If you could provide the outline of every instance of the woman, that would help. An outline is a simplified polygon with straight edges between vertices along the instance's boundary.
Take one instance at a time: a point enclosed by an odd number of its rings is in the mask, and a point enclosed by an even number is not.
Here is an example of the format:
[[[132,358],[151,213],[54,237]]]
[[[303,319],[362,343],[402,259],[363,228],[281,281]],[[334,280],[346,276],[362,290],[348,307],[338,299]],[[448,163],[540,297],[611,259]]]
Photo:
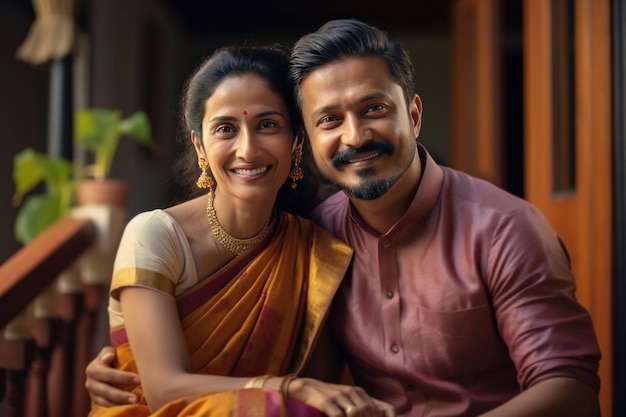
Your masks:
[[[116,257],[109,309],[112,342],[116,349],[116,368],[139,373],[142,383],[125,388],[139,396],[139,403],[105,408],[93,405],[91,416],[134,415],[320,415],[339,416],[347,414],[369,416],[394,415],[390,405],[373,401],[360,388],[326,383],[311,378],[296,378],[308,366],[322,372],[324,363],[311,360],[314,345],[318,342],[331,299],[351,261],[352,249],[305,219],[275,208],[276,196],[285,182],[293,187],[302,179],[301,162],[303,135],[287,75],[288,58],[275,47],[230,47],[218,51],[200,66],[187,83],[183,101],[183,121],[202,173],[196,185],[209,193],[163,210],[141,213],[129,222]]]

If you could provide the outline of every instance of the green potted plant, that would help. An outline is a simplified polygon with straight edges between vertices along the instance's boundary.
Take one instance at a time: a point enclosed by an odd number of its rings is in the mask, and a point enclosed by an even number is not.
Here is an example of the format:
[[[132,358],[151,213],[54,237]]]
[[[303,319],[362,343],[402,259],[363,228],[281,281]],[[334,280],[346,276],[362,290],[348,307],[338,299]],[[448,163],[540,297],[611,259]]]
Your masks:
[[[62,216],[69,212],[73,202],[74,190],[75,190],[72,172],[72,163],[62,158],[52,158],[45,154],[36,151],[31,148],[27,148],[15,155],[14,159],[13,178],[15,186],[15,193],[13,197],[13,204],[20,207],[15,221],[14,232],[16,240],[23,244],[29,243],[40,233]],[[24,199],[25,195],[43,183],[45,187],[45,192],[38,194],[32,194]]]
[[[138,111],[123,119],[121,111],[117,110],[93,108],[95,109],[80,109],[74,116],[74,139],[94,155],[94,164],[86,167],[86,176],[99,180],[103,180],[109,176],[112,162],[118,147],[119,142],[122,137],[127,137],[149,148],[154,148],[151,133],[151,124],[145,112]]]
[[[74,140],[93,155],[93,164],[86,166],[80,176],[82,180],[78,183],[77,198],[77,204],[106,204],[121,205],[125,203],[128,187],[125,182],[112,180],[109,176],[112,162],[118,147],[120,139],[124,137],[134,140],[138,143],[151,149],[155,147],[151,133],[151,124],[145,112],[138,111],[123,119],[121,111],[112,109],[93,108],[80,110],[75,114],[74,123]]]
[[[74,129],[74,140],[94,155],[94,163],[84,168],[76,176],[71,162],[61,158],[52,158],[43,153],[27,148],[15,155],[14,160],[13,179],[15,187],[13,202],[19,208],[14,227],[15,240],[23,244],[29,243],[42,231],[63,215],[68,214],[75,203],[83,204],[98,203],[121,205],[125,203],[128,187],[124,182],[109,180],[111,164],[121,138],[127,137],[150,148],[155,148],[151,136],[151,125],[146,113],[139,111],[123,119],[119,110],[99,109],[82,109],[75,114]],[[44,188],[42,193],[25,196],[43,184]],[[94,179],[89,182],[86,178]],[[80,178],[77,184],[76,178]]]

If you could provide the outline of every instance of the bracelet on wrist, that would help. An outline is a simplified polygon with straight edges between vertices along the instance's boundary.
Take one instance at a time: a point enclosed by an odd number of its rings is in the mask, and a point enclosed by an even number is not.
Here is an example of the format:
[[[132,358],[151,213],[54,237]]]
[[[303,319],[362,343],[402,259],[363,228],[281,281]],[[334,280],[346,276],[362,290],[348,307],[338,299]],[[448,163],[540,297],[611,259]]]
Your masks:
[[[268,379],[273,377],[273,375],[260,375],[262,376],[258,376],[254,377],[247,381],[243,388],[255,388],[262,389],[265,383]]]
[[[281,382],[279,387],[279,391],[285,400],[289,398],[288,391],[289,384],[295,379],[297,378],[297,375],[292,373],[285,376],[283,378]]]

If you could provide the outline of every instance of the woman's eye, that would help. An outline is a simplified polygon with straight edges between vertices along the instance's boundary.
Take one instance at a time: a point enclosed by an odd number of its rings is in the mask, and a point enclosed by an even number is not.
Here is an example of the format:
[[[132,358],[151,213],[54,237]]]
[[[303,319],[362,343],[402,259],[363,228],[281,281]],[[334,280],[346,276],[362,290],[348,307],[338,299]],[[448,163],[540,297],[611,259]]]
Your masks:
[[[229,125],[220,125],[215,129],[216,133],[222,133],[224,134],[231,133],[235,130]]]
[[[260,123],[260,127],[264,129],[269,128],[271,128],[277,126],[277,123],[271,120],[265,120]]]

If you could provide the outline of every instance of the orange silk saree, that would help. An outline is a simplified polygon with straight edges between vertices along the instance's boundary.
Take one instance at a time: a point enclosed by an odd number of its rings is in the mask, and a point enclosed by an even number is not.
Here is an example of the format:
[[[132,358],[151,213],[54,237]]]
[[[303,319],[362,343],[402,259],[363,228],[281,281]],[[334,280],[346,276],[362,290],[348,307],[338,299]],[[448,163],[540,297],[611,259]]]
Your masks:
[[[188,349],[191,369],[194,373],[244,377],[267,374],[278,375],[301,371],[308,359],[326,318],[331,301],[351,261],[352,249],[309,221],[286,213],[281,213],[276,232],[258,247],[238,257],[218,272],[177,297],[178,310]],[[284,400],[278,392],[269,390],[243,389],[242,390],[194,395],[171,402],[151,415],[164,416],[307,416],[319,415],[318,411],[300,403]],[[126,387],[140,396],[141,403],[107,408],[93,406],[90,416],[143,416],[150,415],[140,386]],[[116,368],[138,372],[123,326],[111,329],[111,339],[117,354]],[[158,281],[158,273],[137,268],[126,268],[115,273],[112,285],[112,294],[122,286]]]

